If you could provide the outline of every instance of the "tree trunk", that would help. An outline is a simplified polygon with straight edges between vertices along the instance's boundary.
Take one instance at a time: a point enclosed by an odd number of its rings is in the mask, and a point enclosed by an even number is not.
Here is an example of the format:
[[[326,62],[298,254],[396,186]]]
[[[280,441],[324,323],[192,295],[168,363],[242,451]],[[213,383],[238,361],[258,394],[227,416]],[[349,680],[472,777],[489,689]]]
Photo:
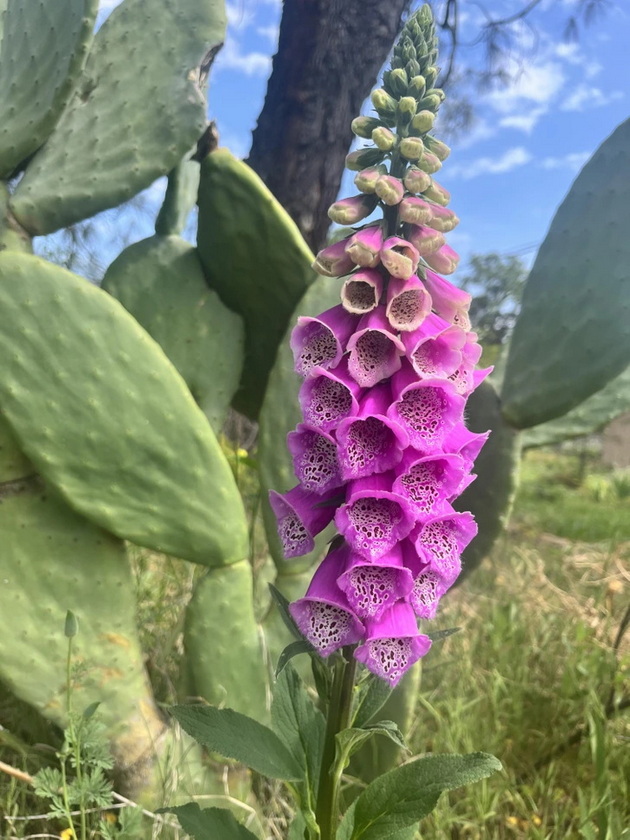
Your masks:
[[[327,209],[337,196],[343,170],[344,158],[352,141],[351,120],[357,115],[392,47],[411,0],[285,0],[278,45],[263,107],[258,120],[248,161],[294,219],[311,248],[316,251],[323,245],[329,224]]]

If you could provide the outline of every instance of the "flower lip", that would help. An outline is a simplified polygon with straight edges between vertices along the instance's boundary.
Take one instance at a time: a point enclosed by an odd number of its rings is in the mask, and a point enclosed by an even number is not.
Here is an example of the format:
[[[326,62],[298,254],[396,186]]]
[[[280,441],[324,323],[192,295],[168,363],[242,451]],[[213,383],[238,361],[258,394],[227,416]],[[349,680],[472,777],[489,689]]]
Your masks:
[[[341,421],[349,416],[356,416],[358,409],[358,399],[361,393],[361,387],[348,372],[347,361],[343,358],[339,365],[331,371],[320,368],[314,368],[304,382],[298,395],[305,423],[329,432],[338,426]]]
[[[342,305],[345,310],[356,315],[363,315],[375,309],[380,301],[383,288],[383,276],[379,271],[372,269],[362,269],[348,276],[344,282],[341,293]]]
[[[284,556],[288,559],[309,553],[314,547],[314,537],[324,529],[333,519],[336,505],[332,504],[335,498],[335,490],[322,495],[304,489],[300,484],[285,494],[281,494],[273,490],[269,491],[269,501],[277,520],[278,533],[283,549]]]
[[[333,368],[338,365],[343,355],[347,341],[353,332],[358,321],[357,317],[347,312],[343,306],[337,305],[316,317],[300,316],[290,336],[290,346],[293,353],[296,372],[305,377],[314,367]]]
[[[294,471],[302,487],[313,492],[321,494],[340,486],[345,482],[341,476],[336,440],[322,429],[303,423],[297,426],[296,430],[287,435],[287,446],[293,458]]]
[[[404,346],[388,322],[383,305],[362,317],[355,332],[348,341],[347,348],[350,352],[348,362],[348,370],[357,383],[363,387],[373,387],[381,381],[388,378],[401,367],[401,357],[404,353]]]
[[[389,282],[388,289],[386,313],[389,324],[394,329],[404,333],[417,330],[431,311],[432,302],[429,293],[417,275],[413,275],[407,280],[392,277]]]
[[[361,618],[379,619],[384,611],[398,600],[407,596],[413,588],[413,578],[411,572],[402,564],[402,553],[398,545],[375,563],[367,561],[360,554],[351,554],[345,571],[337,579],[338,586],[344,591],[353,610]]]

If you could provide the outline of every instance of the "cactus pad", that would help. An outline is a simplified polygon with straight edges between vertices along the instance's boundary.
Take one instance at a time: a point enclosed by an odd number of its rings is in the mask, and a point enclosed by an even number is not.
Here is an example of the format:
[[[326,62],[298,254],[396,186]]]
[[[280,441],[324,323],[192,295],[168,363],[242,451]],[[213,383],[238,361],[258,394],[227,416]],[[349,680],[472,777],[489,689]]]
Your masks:
[[[621,373],[630,362],[630,240],[626,228],[630,199],[630,120],[627,120],[602,144],[580,173],[555,216],[526,283],[521,311],[512,336],[501,394],[505,419],[518,428],[527,428],[553,419],[569,411]]]
[[[199,66],[224,39],[225,19],[222,0],[179,0],[126,0],[112,12],[96,35],[84,69],[73,96],[44,147],[35,155],[12,200],[13,212],[22,225],[33,234],[46,234],[127,200],[173,168],[195,144],[206,123],[206,103],[199,85]]]
[[[518,469],[520,461],[520,434],[506,423],[502,416],[500,401],[492,384],[486,380],[471,395],[467,404],[467,425],[471,431],[478,433],[492,430],[489,438],[475,461],[473,471],[478,477],[457,499],[454,506],[458,511],[472,511],[478,525],[478,534],[464,551],[461,581],[465,575],[473,571],[490,551],[494,542],[506,525],[518,483]]]
[[[133,765],[153,757],[155,743],[165,728],[151,697],[136,629],[133,581],[123,543],[76,514],[37,479],[17,492],[0,492],[0,614],[11,618],[0,639],[0,678],[18,697],[28,702],[46,717],[63,726],[66,717],[65,674],[67,643],[63,630],[67,609],[73,610],[79,621],[79,633],[74,642],[75,660],[83,665],[74,682],[73,705],[78,712],[94,701],[100,701],[99,712],[112,737],[116,757],[125,765]]]
[[[90,42],[97,8],[97,0],[58,0],[36,3],[31,0],[11,0],[0,4],[5,7],[0,20],[0,176],[7,176],[23,161],[40,147],[48,137],[68,100],[83,68]]]
[[[239,382],[243,358],[243,326],[240,316],[226,308],[215,292],[208,288],[195,249],[177,236],[155,236],[126,248],[108,269],[102,287],[117,299],[136,319],[158,343],[178,370],[215,431],[219,431]]]
[[[226,149],[217,149],[202,162],[199,204],[198,249],[209,284],[229,307],[243,316],[246,334],[245,363],[241,385],[234,402],[236,408],[254,419],[258,415],[278,346],[283,338],[295,307],[307,287],[316,276],[310,267],[313,257],[295,224],[254,172]]]
[[[267,494],[270,489],[283,493],[298,483],[293,468],[292,458],[286,446],[286,436],[302,420],[298,397],[298,391],[303,380],[295,373],[293,356],[289,344],[290,335],[298,315],[315,316],[339,302],[339,285],[318,279],[305,293],[291,316],[287,332],[279,348],[274,366],[270,376],[259,420],[258,459],[263,496],[262,508],[270,551],[279,569],[284,569],[288,565],[293,571],[310,566],[321,552],[326,540],[324,535],[317,537],[315,551],[298,560],[285,561],[277,533],[277,520],[267,500]]]
[[[0,339],[3,374],[0,380],[0,404],[26,455],[74,509],[117,536],[182,558],[209,565],[233,562],[248,555],[248,537],[242,502],[228,464],[206,420],[182,379],[160,348],[115,299],[80,278],[39,258],[5,251],[0,254],[0,306],[5,320]]]
[[[164,200],[157,217],[155,228],[157,234],[161,236],[180,235],[184,229],[189,215],[196,203],[200,177],[200,165],[196,160],[184,159],[169,173],[168,184]]]
[[[225,705],[260,721],[267,717],[266,696],[267,674],[258,627],[254,614],[252,569],[247,559],[227,567],[210,570],[198,582],[186,612],[184,643],[186,654],[186,670],[191,694],[216,705]]]
[[[35,469],[22,452],[18,441],[13,432],[0,411],[0,494],[2,490],[2,483],[10,482],[31,476],[35,473]]]

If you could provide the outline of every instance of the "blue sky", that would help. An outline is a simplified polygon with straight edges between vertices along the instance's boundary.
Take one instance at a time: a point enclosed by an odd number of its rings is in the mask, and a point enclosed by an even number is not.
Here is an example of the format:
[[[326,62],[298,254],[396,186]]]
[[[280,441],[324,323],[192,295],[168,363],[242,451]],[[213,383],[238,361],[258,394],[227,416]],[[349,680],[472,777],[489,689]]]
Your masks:
[[[534,29],[524,23],[511,31],[522,61],[507,64],[513,81],[474,98],[476,119],[469,132],[451,141],[453,151],[440,174],[440,182],[452,192],[452,206],[461,218],[460,226],[449,237],[449,241],[460,253],[464,263],[471,254],[493,251],[518,255],[530,262],[548,227],[555,210],[584,162],[619,123],[630,116],[630,97],[627,55],[630,42],[630,3],[626,0],[610,0],[607,12],[587,27],[581,26],[578,42],[563,40],[565,21],[576,8],[578,0],[543,0],[529,17]],[[281,13],[281,0],[229,0],[227,7],[229,23],[227,40],[215,63],[210,80],[209,116],[217,120],[222,144],[240,156],[246,156],[264,96],[276,44]],[[472,0],[462,0],[462,41],[470,41],[477,34],[484,15]],[[521,9],[526,0],[487,0],[485,6],[494,17]],[[467,65],[482,69],[485,55],[480,47],[465,47],[460,57]],[[149,199],[158,200],[164,187],[157,183],[149,192]],[[103,15],[117,4],[115,0],[102,0]],[[344,178],[343,195],[354,192],[350,178]],[[151,234],[139,223],[135,239]],[[370,113],[369,100],[362,111]]]

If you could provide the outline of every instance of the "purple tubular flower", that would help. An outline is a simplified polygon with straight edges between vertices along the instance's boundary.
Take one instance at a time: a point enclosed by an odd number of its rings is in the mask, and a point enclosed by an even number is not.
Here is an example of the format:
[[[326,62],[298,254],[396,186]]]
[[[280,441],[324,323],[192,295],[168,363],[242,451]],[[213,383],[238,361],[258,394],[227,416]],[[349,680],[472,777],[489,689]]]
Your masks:
[[[424,282],[433,302],[433,306],[438,315],[451,323],[456,324],[466,330],[470,330],[470,321],[468,315],[472,295],[458,288],[448,281],[431,271],[426,271]]]
[[[433,269],[443,274],[452,274],[456,269],[460,259],[458,254],[449,245],[445,244],[436,251],[423,255],[425,262]]]
[[[299,317],[291,335],[290,344],[293,353],[296,372],[303,376],[308,375],[315,367],[334,368],[339,364],[345,350],[347,341],[354,331],[358,322],[357,318],[346,310],[341,304],[324,312],[316,318],[304,316]]]
[[[413,578],[411,573],[402,563],[402,552],[399,546],[395,546],[393,550],[385,555],[376,563],[367,562],[361,555],[351,553],[345,572],[339,576],[337,583],[344,592],[354,613],[361,619],[379,619],[385,610],[401,598],[405,598],[413,589]]]
[[[393,491],[407,498],[413,506],[420,521],[425,521],[430,517],[442,515],[451,510],[449,500],[459,493],[465,471],[465,461],[461,456],[454,454],[439,454],[423,456],[409,448],[397,470],[397,475],[393,485]]]
[[[404,450],[408,445],[408,435],[401,426],[386,416],[386,412],[391,402],[391,391],[388,383],[382,383],[369,390],[360,403],[358,415],[342,421],[337,429],[336,435],[339,448],[340,471],[344,480],[355,479],[388,471],[400,462]]]
[[[382,305],[360,319],[356,331],[348,341],[347,348],[350,352],[348,362],[348,370],[356,382],[363,387],[372,387],[382,380],[389,377],[401,368],[401,357],[404,353],[404,346],[389,324]]]
[[[417,250],[420,256],[424,257],[437,251],[445,244],[445,239],[444,234],[424,225],[411,224],[407,226],[406,233],[408,240]]]
[[[370,561],[376,561],[392,549],[398,542],[409,534],[414,526],[413,509],[407,499],[391,491],[393,475],[385,473],[356,480],[348,484],[347,501],[335,513],[335,522],[339,531],[354,551],[360,554]]]
[[[323,368],[314,368],[301,387],[299,394],[299,399],[304,419],[307,424],[328,431],[334,430],[343,419],[349,416],[356,416],[358,409],[358,398],[362,389],[348,372],[347,361],[343,360],[333,371],[328,371]]]
[[[290,605],[289,610],[300,631],[318,651],[322,657],[327,657],[342,646],[354,644],[362,639],[365,631],[363,625],[351,608],[346,597],[335,581],[344,571],[349,553],[346,545],[328,554],[316,571],[305,596]]]
[[[353,234],[349,239],[346,246],[346,252],[355,264],[362,267],[372,268],[380,263],[380,252],[383,242],[382,226],[379,224],[368,226]]]
[[[461,564],[460,555],[477,533],[477,527],[473,517],[469,512],[459,513],[452,512],[441,516],[430,519],[422,526],[414,542],[418,555],[427,561],[432,571],[436,572],[447,587],[453,585],[461,570]]]
[[[383,286],[383,277],[381,273],[373,269],[365,269],[352,273],[345,281],[341,293],[342,307],[350,313],[362,315],[374,310],[377,306],[381,298]]]
[[[490,431],[479,433],[475,433],[469,430],[462,421],[457,423],[450,431],[444,442],[444,450],[460,455],[463,459],[465,464],[465,471],[469,472],[473,464],[490,435]]]
[[[294,468],[295,474],[303,488],[318,494],[322,494],[339,487],[343,484],[344,480],[341,475],[336,441],[330,434],[306,424],[299,424],[296,430],[287,436],[287,445],[293,457]]]
[[[354,269],[354,263],[351,258],[346,252],[347,238],[339,241],[319,251],[315,260],[312,266],[315,271],[320,274],[329,277],[335,277],[345,275]]]
[[[387,610],[378,620],[366,620],[367,633],[364,644],[357,648],[354,655],[357,660],[362,663],[373,673],[386,681],[393,687],[398,683],[404,674],[415,662],[429,651],[431,644],[429,637],[420,633],[417,628],[416,619],[412,607],[403,601],[399,601]]]
[[[463,416],[464,398],[456,393],[453,385],[446,380],[430,379],[418,381],[417,375],[411,366],[408,365],[393,377],[392,392],[395,401],[388,410],[388,416],[400,423],[407,431],[411,446],[430,455],[441,450],[442,442],[451,429]]]
[[[386,314],[391,327],[404,333],[417,329],[431,311],[431,298],[423,284],[415,274],[406,281],[399,278],[390,278],[388,286],[388,296]]]
[[[273,490],[269,492],[269,501],[277,520],[278,533],[282,544],[284,556],[288,559],[306,554],[314,548],[314,537],[324,529],[332,520],[335,513],[335,491],[330,491],[324,495],[310,492],[299,485],[283,495]]]
[[[418,376],[422,378],[447,378],[457,370],[462,363],[462,349],[466,342],[466,333],[434,314],[429,314],[418,329],[413,332],[404,334],[402,339],[406,349],[407,357]]]
[[[396,277],[407,280],[416,272],[419,261],[419,255],[417,249],[409,242],[399,237],[390,237],[384,241],[381,251],[381,262],[392,277]]]

